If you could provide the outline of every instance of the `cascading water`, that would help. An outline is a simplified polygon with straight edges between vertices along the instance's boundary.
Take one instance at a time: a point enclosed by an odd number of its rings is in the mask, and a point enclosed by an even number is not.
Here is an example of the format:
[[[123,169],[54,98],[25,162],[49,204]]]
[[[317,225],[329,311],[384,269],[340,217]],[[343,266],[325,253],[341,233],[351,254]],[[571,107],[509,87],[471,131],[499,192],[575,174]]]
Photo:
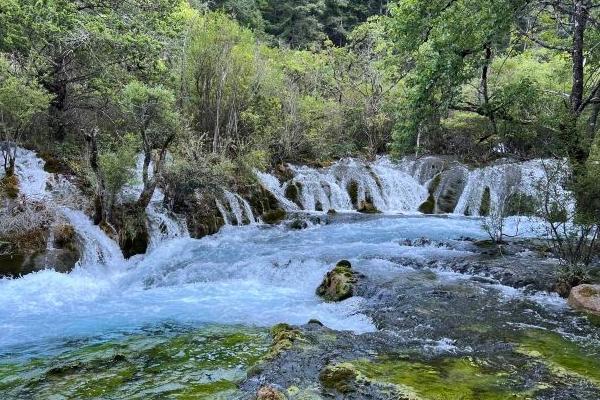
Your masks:
[[[560,195],[562,201],[566,201],[567,209],[572,210],[574,206],[569,195],[562,187],[562,181],[568,168],[559,168],[563,161],[557,160],[541,160],[537,159],[519,163],[509,163],[490,166],[474,170],[468,173],[467,182],[454,210],[455,214],[480,216],[480,211],[485,192],[489,192],[489,214],[499,214],[511,195],[518,193],[536,199],[542,199],[545,192]]]
[[[526,388],[542,386],[540,363],[524,354],[520,335],[531,330],[589,337],[595,331],[566,309],[566,302],[556,296],[507,287],[490,278],[454,272],[451,266],[478,263],[475,241],[487,238],[478,219],[455,216],[385,216],[338,221],[309,229],[270,228],[256,224],[222,229],[219,233],[199,240],[185,238],[163,241],[144,256],[123,260],[119,248],[81,212],[60,208],[86,245],[82,263],[68,274],[46,269],[15,279],[0,279],[0,366],[3,376],[0,383],[5,398],[39,398],[100,396],[112,398],[142,397],[155,399],[204,394],[198,381],[214,386],[238,387],[238,375],[230,375],[233,366],[244,380],[247,364],[239,361],[239,354],[259,359],[242,340],[254,328],[270,342],[266,328],[278,323],[305,324],[313,318],[328,327],[323,329],[314,323],[298,329],[303,333],[310,331],[308,350],[315,361],[304,358],[312,373],[323,365],[315,350],[326,356],[332,347],[339,350],[338,360],[371,357],[397,351],[407,363],[406,353],[418,360],[417,367],[436,356],[435,363],[459,362],[461,377],[480,374],[472,365],[494,366],[483,379],[495,388],[497,377],[506,375],[491,362],[509,363],[509,385],[523,381]],[[382,158],[371,165],[348,159],[323,171],[293,166],[293,178],[282,184],[265,175],[265,181],[298,210],[300,206],[285,197],[291,184],[296,186],[301,207],[355,207],[347,186],[355,181],[356,200],[367,199],[388,212],[414,210],[436,185],[441,197],[448,195],[447,187],[458,188],[454,181],[471,179],[472,189],[476,180],[505,185],[516,169],[523,180],[530,176],[543,177],[536,163],[499,168],[471,176],[461,165],[439,172],[426,166],[398,164]],[[314,291],[338,260],[347,258],[361,278],[356,296],[337,303],[323,301]],[[23,190],[45,201],[53,201],[61,183],[39,170],[39,162],[20,174],[23,182],[33,182]],[[217,204],[231,225],[253,221],[251,207],[237,194],[225,192]],[[521,237],[537,236],[533,220],[521,225],[509,217],[505,232],[512,235],[518,226]],[[522,263],[533,263],[535,255],[521,254],[511,266],[522,272]],[[474,189],[461,190],[468,204],[481,194]],[[211,334],[214,324],[227,327],[234,335]],[[303,354],[290,351],[283,358],[292,365]],[[535,184],[521,181],[522,191],[534,190]],[[488,392],[475,385],[472,398]],[[582,386],[571,386],[568,393],[581,393]],[[442,376],[427,369],[425,379]],[[216,358],[226,358],[226,364],[210,364]],[[360,336],[328,329],[370,334]],[[185,363],[184,369],[173,368],[174,363]],[[526,379],[521,379],[521,370],[530,371]],[[505,257],[491,261],[505,264]],[[256,387],[246,397],[256,396]],[[494,264],[489,272],[502,268]]]
[[[164,194],[161,189],[157,187],[146,210],[150,237],[149,244],[150,249],[156,248],[161,242],[180,237],[188,237],[189,233],[185,221],[180,217],[169,211],[164,205]],[[135,201],[139,196],[143,189],[143,165],[144,157],[141,153],[137,158],[134,177],[135,183],[126,186],[122,191],[121,198],[128,201]],[[152,162],[148,172],[150,177],[154,174]]]
[[[44,161],[38,157],[36,153],[27,149],[18,148],[15,168],[19,181],[20,193],[25,197],[25,201],[32,201],[41,202],[55,210],[57,215],[67,219],[74,229],[82,245],[82,257],[80,264],[116,263],[123,260],[120,249],[116,243],[112,240],[98,227],[93,225],[90,219],[82,212],[60,204],[65,202],[64,197],[77,198],[77,189],[66,179],[60,175],[48,173],[44,169]]]
[[[116,242],[111,239],[97,226],[93,224],[89,217],[82,212],[70,209],[65,207],[61,207],[61,212],[75,229],[82,242],[82,246],[83,250],[80,265],[116,264],[124,261],[121,251]]]
[[[381,157],[375,162],[371,164],[354,159],[347,159],[341,160],[330,167],[322,169],[316,169],[305,166],[289,166],[295,177],[282,185],[274,176],[266,174],[258,174],[264,187],[272,193],[287,210],[298,210],[298,203],[306,211],[326,211],[332,209],[339,211],[349,211],[357,208],[364,202],[372,203],[378,210],[386,212],[416,211],[418,207],[427,197],[427,190],[399,167],[385,157]],[[285,197],[291,184],[297,187],[298,195],[296,203]]]
[[[239,226],[258,223],[253,214],[250,204],[239,195],[226,190],[224,190],[224,198],[228,207],[224,207],[217,199],[217,205],[227,225],[235,225]]]
[[[246,200],[239,195],[226,190],[224,190],[224,199],[227,206],[217,199],[216,201],[216,205],[222,216],[226,225],[235,225],[240,226],[250,224],[256,224],[257,222],[256,218],[255,218],[250,205]]]
[[[264,188],[271,192],[285,210],[326,211],[332,209],[339,211],[350,211],[358,209],[365,202],[372,203],[378,211],[389,213],[409,213],[417,211],[431,193],[434,199],[434,212],[479,216],[485,191],[489,192],[489,213],[498,212],[512,193],[521,193],[536,199],[541,198],[543,184],[550,185],[553,191],[569,196],[560,186],[560,179],[550,179],[548,173],[549,165],[553,168],[558,162],[551,160],[535,160],[519,163],[507,163],[471,170],[457,162],[431,156],[416,160],[410,158],[395,163],[387,157],[380,157],[375,162],[369,163],[353,159],[343,159],[327,168],[317,169],[306,166],[288,166],[293,176],[282,184],[273,174],[256,173]]]
[[[256,170],[256,174],[263,187],[267,190],[277,199],[279,203],[285,210],[290,211],[297,211],[300,209],[298,205],[291,201],[286,198],[285,193],[285,187],[281,185],[278,179],[274,176],[270,174],[257,171]]]

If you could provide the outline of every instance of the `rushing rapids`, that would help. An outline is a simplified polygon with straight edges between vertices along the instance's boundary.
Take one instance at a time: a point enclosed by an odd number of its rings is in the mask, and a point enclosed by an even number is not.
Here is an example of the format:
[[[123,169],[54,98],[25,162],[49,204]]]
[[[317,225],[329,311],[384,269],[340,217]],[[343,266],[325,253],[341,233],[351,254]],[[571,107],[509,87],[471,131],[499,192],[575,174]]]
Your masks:
[[[49,268],[14,279],[0,279],[0,391],[4,398],[206,398],[253,399],[261,383],[274,383],[294,393],[319,396],[319,371],[331,362],[346,362],[370,380],[367,385],[353,388],[354,398],[384,398],[391,386],[417,394],[424,399],[498,399],[509,398],[569,399],[576,393],[581,399],[598,399],[600,338],[587,319],[571,312],[562,298],[538,291],[528,276],[504,280],[511,270],[521,274],[526,264],[538,281],[554,265],[526,246],[497,259],[483,254],[478,241],[486,238],[480,219],[457,214],[479,209],[488,186],[491,208],[501,207],[507,192],[517,189],[534,196],[539,187],[532,181],[546,179],[545,161],[499,165],[472,171],[461,165],[434,158],[407,160],[397,165],[384,157],[371,164],[345,159],[325,169],[292,166],[287,181],[265,173],[258,174],[262,182],[289,211],[354,210],[356,202],[371,201],[384,214],[367,216],[352,213],[332,215],[327,225],[312,225],[300,230],[261,224],[249,203],[238,194],[225,190],[217,205],[228,224],[218,234],[197,240],[188,237],[177,216],[167,212],[160,191],[153,197],[148,213],[154,239],[148,254],[124,260],[117,245],[73,203],[75,187],[59,175],[46,173],[35,153],[22,150],[17,170],[25,197],[56,204],[59,212],[73,225],[84,250],[77,268],[66,274]],[[357,294],[341,302],[325,302],[314,293],[324,276],[339,259],[348,259],[360,278]],[[301,335],[307,335],[290,356],[272,359],[267,328],[279,323],[304,325]],[[525,241],[539,237],[544,231],[536,219],[507,218],[505,231]],[[415,212],[433,194],[439,213],[448,203],[449,192],[455,193],[453,215],[425,216]],[[246,377],[246,371],[266,356],[268,360],[257,377]],[[141,187],[131,184],[123,195],[135,197]],[[297,188],[297,196],[291,196],[290,186]],[[516,281],[520,289],[506,285]]]

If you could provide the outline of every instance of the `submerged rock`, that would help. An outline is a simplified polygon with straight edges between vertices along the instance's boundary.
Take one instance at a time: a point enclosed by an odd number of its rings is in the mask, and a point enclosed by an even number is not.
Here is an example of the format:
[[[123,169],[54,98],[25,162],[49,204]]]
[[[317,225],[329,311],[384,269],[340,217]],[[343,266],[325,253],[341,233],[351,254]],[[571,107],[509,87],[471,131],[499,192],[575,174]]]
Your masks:
[[[305,229],[308,227],[308,223],[306,221],[299,219],[295,219],[290,223],[288,227],[291,229],[296,230],[300,230]]]
[[[346,260],[341,260],[336,265],[334,269],[328,272],[324,279],[316,291],[316,294],[327,301],[341,301],[351,297],[354,293],[355,285],[357,281],[357,275],[352,269],[350,262]]]
[[[594,285],[585,284],[574,287],[571,291],[567,302],[574,308],[586,311],[596,315],[600,316],[600,285]]]

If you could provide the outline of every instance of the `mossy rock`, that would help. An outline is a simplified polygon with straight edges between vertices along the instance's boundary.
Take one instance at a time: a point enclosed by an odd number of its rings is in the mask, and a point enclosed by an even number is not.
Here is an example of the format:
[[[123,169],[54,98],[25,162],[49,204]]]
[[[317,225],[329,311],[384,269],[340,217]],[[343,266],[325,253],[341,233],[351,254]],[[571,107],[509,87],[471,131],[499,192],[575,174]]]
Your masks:
[[[284,194],[287,199],[297,204],[299,204],[302,193],[302,185],[298,182],[291,182],[286,188]]]
[[[4,176],[0,181],[0,192],[10,199],[14,199],[18,197],[20,191],[19,186],[19,181],[17,176],[13,174],[9,176]]]
[[[279,208],[274,210],[265,212],[262,216],[262,220],[267,224],[272,224],[270,225],[276,224],[280,222],[285,218],[286,214],[286,213],[283,209]]]
[[[517,352],[536,359],[549,367],[557,376],[572,376],[581,378],[600,386],[600,360],[595,354],[591,353],[589,348],[583,343],[570,340],[557,333],[538,329],[529,329],[521,334],[518,339]]]
[[[149,243],[149,234],[147,226],[147,218],[145,210],[134,204],[126,204],[113,211],[111,225],[115,227],[118,235],[118,242],[125,258],[129,258],[135,255],[146,253]]]
[[[341,301],[353,296],[357,279],[357,275],[352,269],[350,262],[346,260],[341,260],[333,269],[327,273],[322,282],[316,290],[316,294],[327,301]]]
[[[359,190],[358,183],[353,180],[348,183],[348,184],[346,189],[349,195],[351,202],[354,207],[358,208],[358,188]]]
[[[306,229],[308,226],[307,222],[303,220],[299,219],[296,219],[289,224],[289,228],[295,230],[299,230]]]
[[[294,174],[290,167],[284,163],[280,163],[275,167],[274,172],[275,176],[282,182],[288,181],[294,178]]]
[[[324,388],[328,389],[335,390],[342,394],[346,394],[354,391],[354,387],[359,374],[355,367],[349,363],[339,363],[341,364],[328,365],[319,373],[319,380]]]
[[[76,234],[75,230],[73,226],[69,224],[64,224],[56,226],[53,230],[54,240],[54,244],[57,248],[64,249],[68,249],[72,250],[77,248],[76,241]]]
[[[488,216],[490,212],[491,202],[491,197],[490,188],[488,187],[487,186],[484,190],[479,210],[479,215],[482,216]]]
[[[392,357],[384,357],[374,360],[358,360],[351,363],[359,373],[360,378],[373,384],[390,384],[395,385],[398,398],[417,399],[442,400],[503,400],[511,398],[527,398],[518,390],[510,388],[510,379],[505,373],[488,367],[484,360],[480,361],[474,358],[440,358],[424,361]]]
[[[377,214],[381,213],[375,206],[372,202],[371,202],[367,200],[361,202],[357,210],[361,213],[368,214]]]
[[[442,177],[441,173],[438,173],[431,181],[429,185],[429,192],[431,193],[435,193],[435,192],[438,188],[441,182],[441,177]]]
[[[420,205],[418,211],[424,214],[434,214],[435,210],[435,199],[433,195],[434,194],[429,194],[429,195],[426,201]]]
[[[297,329],[285,323],[280,323],[271,328],[272,343],[267,358],[274,358],[282,352],[291,349],[294,343],[295,342],[303,339],[302,333]]]
[[[323,211],[323,206],[321,202],[320,201],[316,201],[315,206],[315,211]]]

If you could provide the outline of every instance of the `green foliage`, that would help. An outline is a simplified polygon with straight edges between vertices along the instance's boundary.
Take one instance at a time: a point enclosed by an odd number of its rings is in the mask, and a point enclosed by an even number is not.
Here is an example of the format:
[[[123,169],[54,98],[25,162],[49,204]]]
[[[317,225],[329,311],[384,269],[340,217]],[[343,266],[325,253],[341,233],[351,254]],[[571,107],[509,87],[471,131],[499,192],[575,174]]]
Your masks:
[[[139,139],[134,135],[128,134],[123,137],[115,140],[111,144],[106,144],[104,149],[99,153],[99,162],[103,177],[105,188],[112,199],[117,195],[126,184],[134,183],[136,157],[139,146]]]
[[[174,94],[169,90],[159,85],[151,87],[138,81],[132,81],[123,88],[122,93],[121,106],[134,132],[141,132],[146,145],[151,149],[160,148],[168,137],[181,131],[182,127],[181,117],[176,108],[176,102]]]
[[[7,58],[0,54],[0,128],[5,139],[7,139],[21,132],[30,123],[35,115],[44,111],[48,105],[51,97],[39,84],[36,80],[27,75],[16,66],[11,66],[10,62]],[[10,132],[14,134],[7,138]]]

